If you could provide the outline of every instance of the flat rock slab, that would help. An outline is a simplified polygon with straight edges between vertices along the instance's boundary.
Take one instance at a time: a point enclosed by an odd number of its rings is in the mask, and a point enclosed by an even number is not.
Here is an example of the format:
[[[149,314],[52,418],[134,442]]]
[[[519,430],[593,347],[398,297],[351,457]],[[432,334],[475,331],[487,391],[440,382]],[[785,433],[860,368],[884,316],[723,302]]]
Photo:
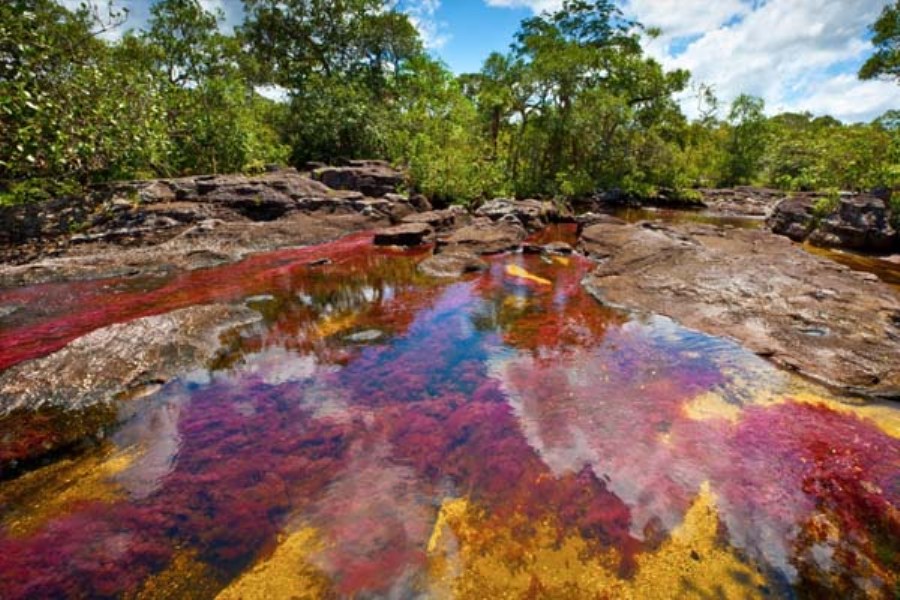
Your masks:
[[[116,421],[119,403],[155,392],[168,380],[180,374],[205,365],[214,358],[220,347],[220,333],[259,320],[261,315],[246,307],[227,305],[197,306],[101,328],[79,338],[50,355],[16,365],[0,373],[0,429],[7,433],[0,440],[0,478],[22,465],[27,465],[47,455],[78,444],[84,440],[102,434],[103,429]]]
[[[426,223],[407,223],[376,231],[374,237],[374,244],[381,246],[417,246],[425,243],[433,232],[432,228]]]
[[[449,249],[469,251],[479,254],[494,254],[518,248],[526,236],[526,232],[522,226],[505,221],[494,222],[488,219],[477,219],[469,225],[461,228],[439,241],[440,246]]]
[[[485,271],[489,266],[474,253],[462,251],[451,251],[432,256],[420,262],[417,268],[419,272],[428,276],[440,278],[457,278],[467,273]]]
[[[900,398],[900,298],[894,290],[873,276],[806,253],[784,238],[765,231],[730,229],[685,224],[668,226],[597,224],[585,229],[578,246],[601,264],[583,283],[588,291],[605,304],[669,316],[685,326],[714,335],[730,337],[781,366],[845,392],[872,397]]]

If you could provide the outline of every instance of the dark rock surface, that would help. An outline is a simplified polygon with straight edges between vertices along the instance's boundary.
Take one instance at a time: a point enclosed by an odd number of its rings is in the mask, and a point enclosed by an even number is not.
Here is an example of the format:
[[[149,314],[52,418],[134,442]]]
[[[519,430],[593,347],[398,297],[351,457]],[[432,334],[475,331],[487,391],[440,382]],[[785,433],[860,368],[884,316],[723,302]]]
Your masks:
[[[337,190],[351,190],[360,192],[368,196],[381,197],[387,194],[396,192],[405,182],[405,174],[391,167],[389,163],[381,161],[348,161],[346,166],[320,168],[313,171],[313,177],[327,186]]]
[[[421,208],[431,208],[425,198],[411,198],[391,192],[375,198],[354,190],[337,190],[292,169],[280,169],[256,176],[222,175],[109,184],[81,199],[62,199],[34,205],[0,209],[0,287],[83,278],[159,273],[175,269],[194,269],[237,260],[249,253],[327,241],[352,231],[381,227],[413,215]],[[385,171],[386,165],[367,164],[342,168]]]
[[[891,215],[886,200],[870,195],[842,195],[836,208],[831,214],[819,217],[815,214],[814,207],[823,196],[814,194],[802,194],[783,200],[775,208],[767,223],[773,232],[790,238],[795,241],[805,241],[818,246],[878,253],[890,253],[900,251],[900,234],[891,226]]]
[[[683,224],[670,226],[648,223],[633,225],[600,224],[585,228],[578,246],[600,263],[584,283],[588,290],[605,304],[668,316],[687,327],[733,339],[779,365],[843,391],[870,396],[900,398],[900,299],[894,290],[870,274],[857,272],[837,263],[808,254],[783,237],[761,230],[724,229],[719,227]]]
[[[386,246],[416,246],[424,244],[429,240],[433,233],[431,226],[426,223],[407,223],[376,231],[374,237],[374,241],[375,245]]]

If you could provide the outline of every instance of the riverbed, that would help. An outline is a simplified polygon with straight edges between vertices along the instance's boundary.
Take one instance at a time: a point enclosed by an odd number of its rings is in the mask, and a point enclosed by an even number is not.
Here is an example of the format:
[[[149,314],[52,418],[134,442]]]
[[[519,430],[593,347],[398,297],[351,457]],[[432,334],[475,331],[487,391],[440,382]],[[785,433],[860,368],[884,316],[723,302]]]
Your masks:
[[[16,308],[2,317],[0,362],[5,368],[50,354],[92,330],[203,304],[239,305],[256,317],[223,333],[216,355],[200,367],[148,385],[97,417],[95,440],[0,481],[0,598],[79,597],[317,598],[322,597],[457,597],[640,598],[663,597],[892,597],[900,568],[900,405],[840,398],[773,365],[734,342],[681,327],[665,317],[627,313],[600,305],[580,285],[594,265],[582,256],[509,253],[485,258],[488,269],[456,279],[431,279],[416,269],[429,250],[376,248],[366,232],[324,245],[257,255],[240,263],[163,277],[48,284],[0,293],[0,305]],[[0,444],[8,456],[23,444],[40,444],[68,421],[49,417],[31,438],[19,431]],[[574,229],[562,227],[538,240],[573,242]]]

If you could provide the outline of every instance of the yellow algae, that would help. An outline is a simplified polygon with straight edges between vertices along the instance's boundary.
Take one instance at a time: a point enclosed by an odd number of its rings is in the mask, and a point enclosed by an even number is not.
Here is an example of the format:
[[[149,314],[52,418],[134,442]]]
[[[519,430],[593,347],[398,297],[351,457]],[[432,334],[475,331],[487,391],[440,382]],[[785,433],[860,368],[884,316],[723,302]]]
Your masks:
[[[506,272],[509,276],[527,280],[542,285],[552,285],[551,281],[533,274],[518,265],[511,264],[506,266]]]
[[[571,259],[567,257],[559,256],[554,256],[553,255],[552,260],[558,264],[568,267],[571,263]]]
[[[121,488],[112,478],[130,466],[136,458],[136,451],[132,448],[124,451],[107,450],[82,458],[61,460],[49,466],[27,473],[3,486],[0,492],[0,504],[17,507],[2,517],[0,523],[7,534],[15,536],[24,536],[33,532],[53,518],[64,515],[75,504],[88,501],[113,502],[122,498],[123,494]]]
[[[211,598],[222,588],[222,583],[213,569],[207,564],[199,560],[193,551],[178,550],[166,569],[148,578],[137,593],[126,595],[127,600],[149,600],[163,598],[176,598],[188,600]]]
[[[789,383],[782,388],[777,390],[767,389],[760,392],[754,397],[753,404],[758,405],[778,404],[790,401],[814,405],[823,405],[834,411],[868,420],[886,434],[894,438],[900,439],[900,414],[895,405],[887,402],[873,402],[836,397],[824,388],[813,383],[805,381],[797,377],[792,377]]]
[[[718,539],[719,521],[714,498],[708,483],[704,483],[697,498],[686,514],[683,523],[673,530],[670,538],[655,552],[638,556],[638,572],[630,584],[628,598],[671,597],[690,597],[745,598],[761,597],[765,580],[753,566],[743,560],[730,548],[722,544]]]
[[[351,328],[355,325],[360,315],[356,313],[341,315],[330,315],[325,317],[315,325],[315,333],[322,338],[326,338]]]
[[[618,576],[619,556],[615,550],[600,552],[578,535],[560,536],[560,529],[551,516],[537,522],[520,515],[508,518],[501,523],[492,522],[464,499],[447,500],[443,505],[428,544],[431,595],[445,598],[519,598],[523,597],[636,599],[674,597],[709,597],[743,599],[761,597],[765,580],[752,565],[744,561],[731,549],[722,545],[718,538],[719,521],[712,495],[706,483],[681,524],[657,550],[637,556],[637,572],[629,579]]]
[[[721,395],[714,392],[707,392],[697,396],[684,407],[685,415],[692,419],[697,420],[724,419],[734,423],[738,422],[742,410],[741,406],[727,402]]]
[[[232,583],[217,596],[217,600],[253,600],[286,599],[309,600],[333,597],[327,576],[310,562],[311,555],[322,549],[322,543],[315,529],[307,527],[288,535],[276,548],[271,556],[262,560]]]
[[[507,309],[519,310],[523,310],[528,307],[529,302],[527,298],[520,296],[515,296],[511,295],[504,298],[503,303],[503,307]]]

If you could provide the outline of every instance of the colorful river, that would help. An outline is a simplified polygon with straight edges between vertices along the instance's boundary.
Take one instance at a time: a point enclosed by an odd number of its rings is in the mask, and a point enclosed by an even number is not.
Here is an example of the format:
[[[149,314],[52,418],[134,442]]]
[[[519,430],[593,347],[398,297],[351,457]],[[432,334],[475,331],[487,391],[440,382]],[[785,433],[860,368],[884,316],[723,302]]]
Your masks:
[[[0,304],[23,307],[1,322],[0,363],[5,367],[52,352],[81,335],[108,324],[205,303],[244,303],[262,316],[259,322],[222,337],[222,351],[215,363],[171,381],[153,395],[129,400],[102,444],[0,483],[0,598],[587,598],[892,598],[900,592],[900,405],[846,403],[769,365],[732,342],[694,333],[660,317],[629,315],[600,307],[579,285],[591,265],[583,259],[512,254],[489,258],[489,270],[452,281],[431,280],[415,270],[424,253],[377,250],[363,234],[329,245],[257,256],[242,263],[153,281],[106,281],[48,285],[0,294]]]

